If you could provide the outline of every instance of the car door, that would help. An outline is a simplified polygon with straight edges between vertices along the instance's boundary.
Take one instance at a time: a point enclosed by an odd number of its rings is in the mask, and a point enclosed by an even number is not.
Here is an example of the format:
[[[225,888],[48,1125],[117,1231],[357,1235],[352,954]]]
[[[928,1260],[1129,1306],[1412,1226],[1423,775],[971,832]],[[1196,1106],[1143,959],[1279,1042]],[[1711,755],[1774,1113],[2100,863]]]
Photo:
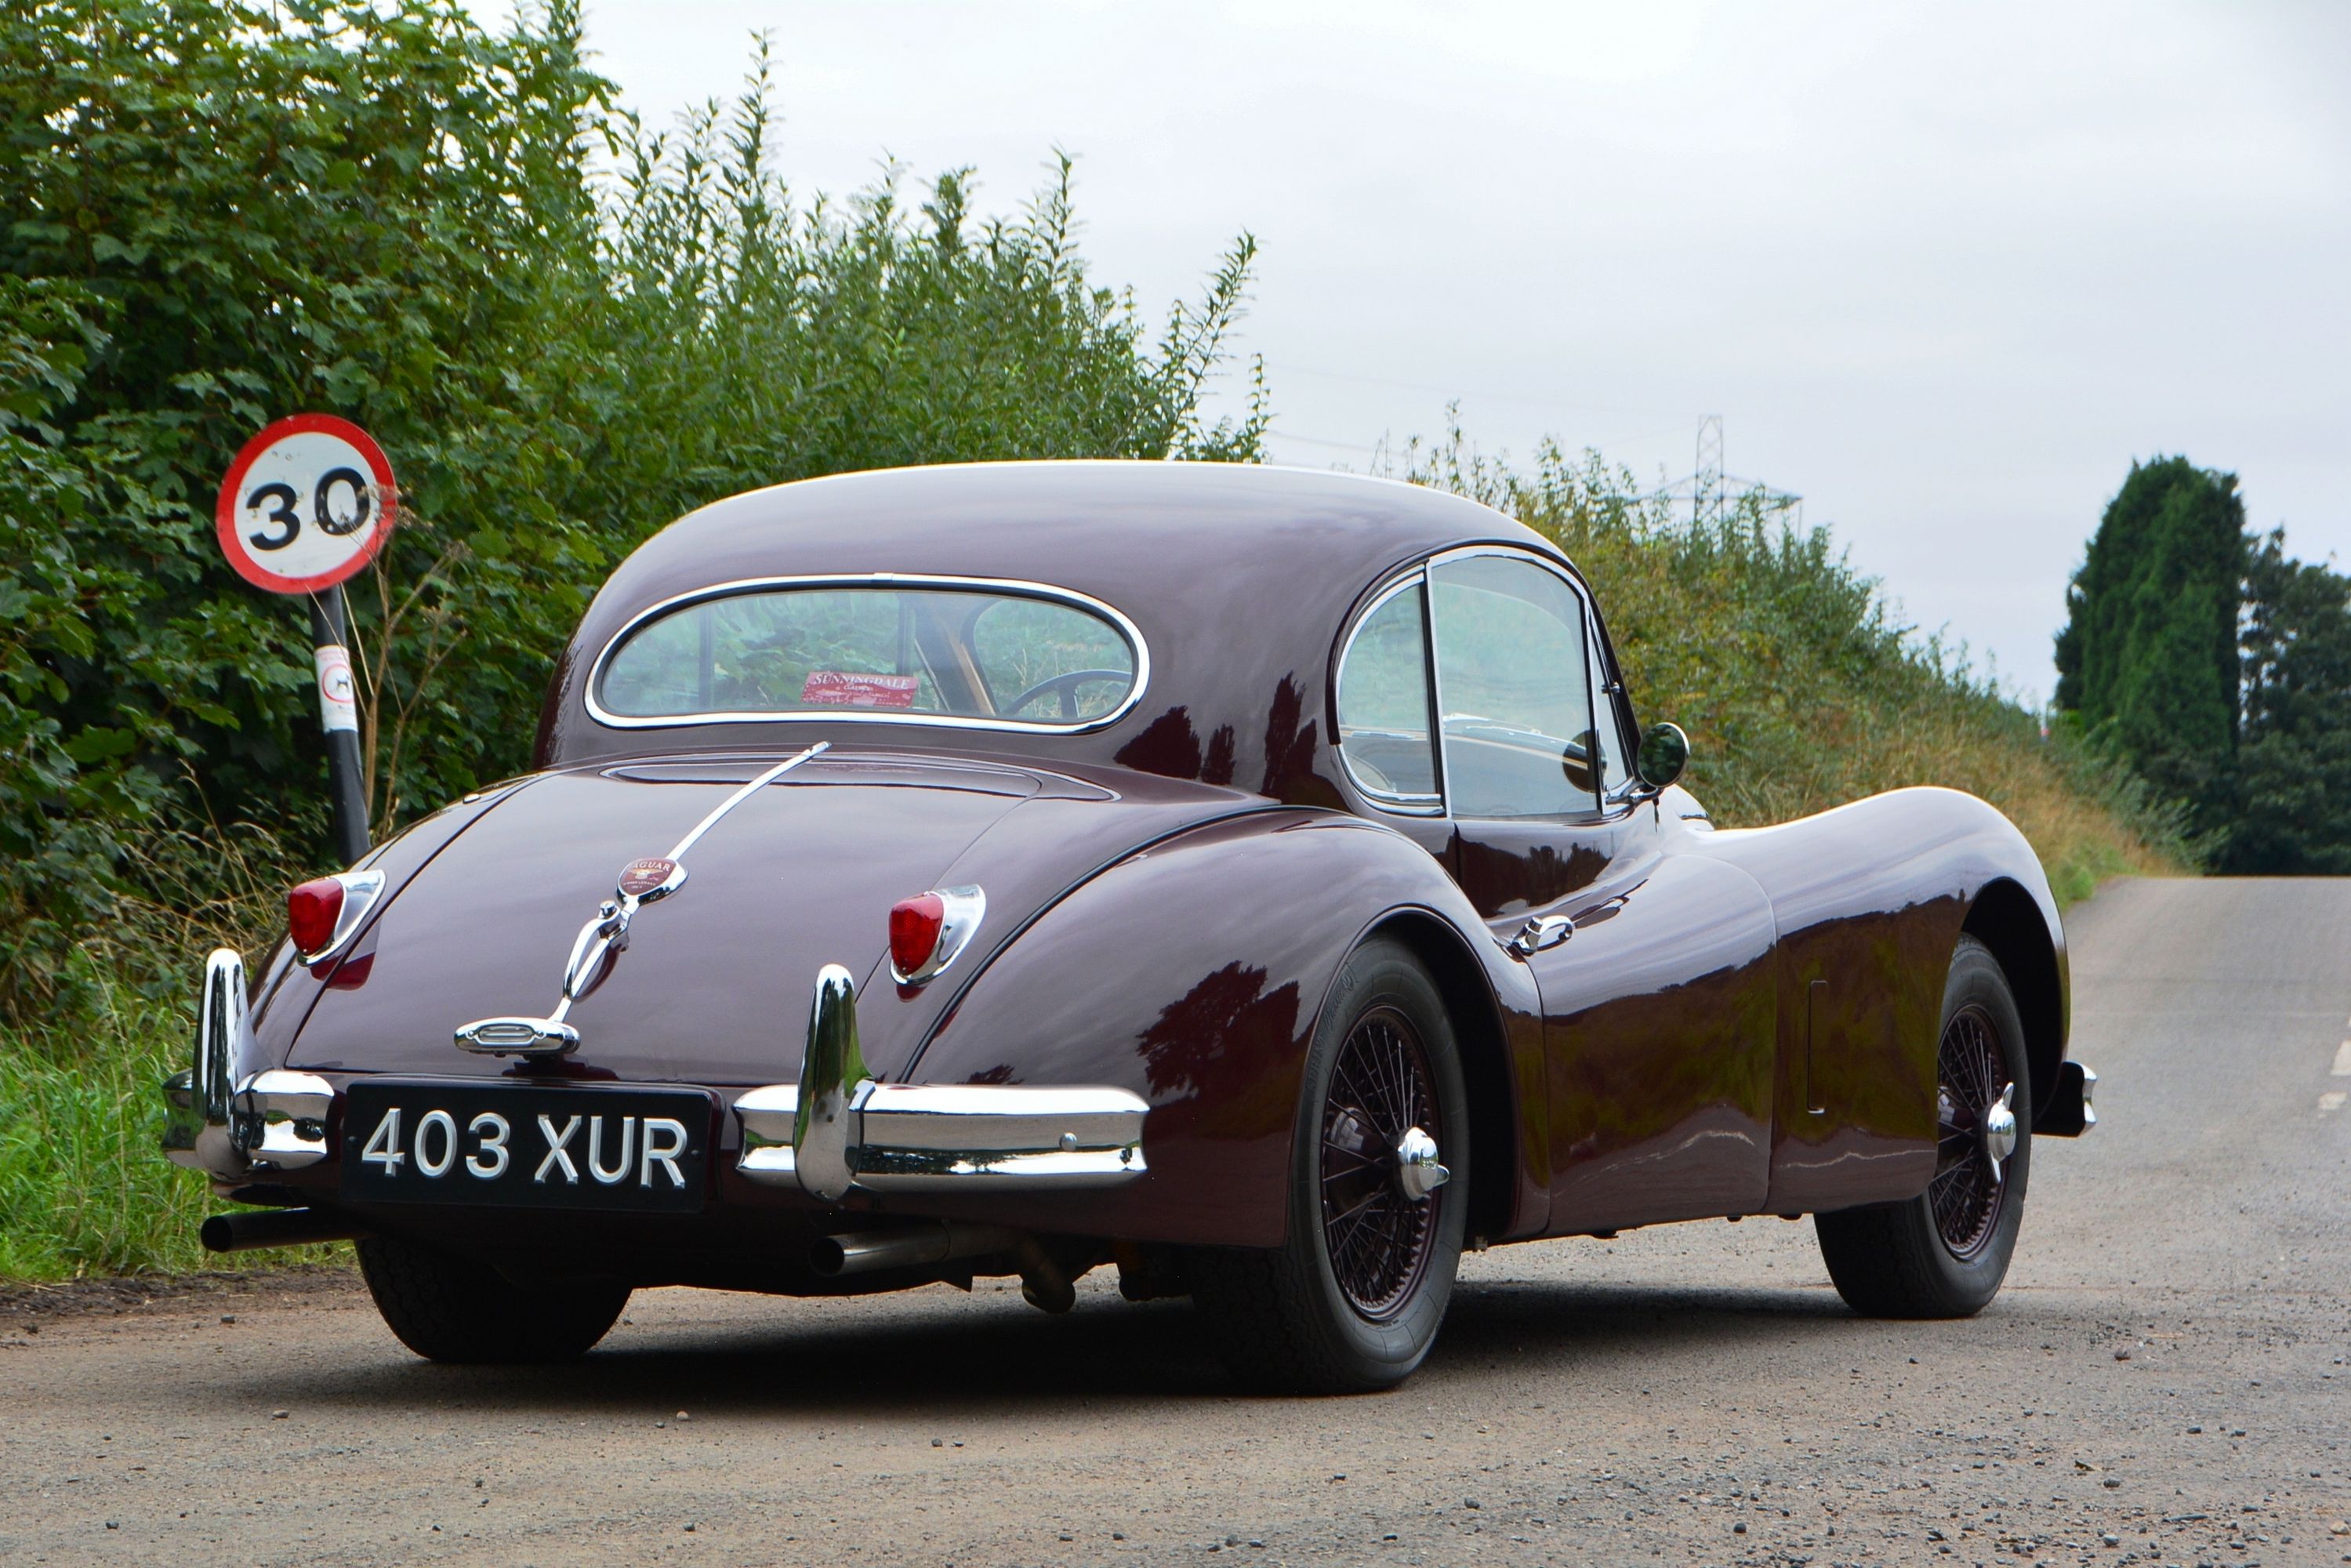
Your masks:
[[[1675,852],[1692,830],[1661,821],[1656,798],[1629,777],[1629,713],[1582,590],[1559,568],[1523,552],[1480,549],[1436,558],[1427,569],[1444,802],[1457,877],[1496,937],[1531,968],[1543,1003],[1552,1144],[1552,1229],[1562,1233],[1751,1210],[1768,1186],[1771,1073],[1776,1034],[1772,915],[1767,898],[1749,876],[1702,853]]]

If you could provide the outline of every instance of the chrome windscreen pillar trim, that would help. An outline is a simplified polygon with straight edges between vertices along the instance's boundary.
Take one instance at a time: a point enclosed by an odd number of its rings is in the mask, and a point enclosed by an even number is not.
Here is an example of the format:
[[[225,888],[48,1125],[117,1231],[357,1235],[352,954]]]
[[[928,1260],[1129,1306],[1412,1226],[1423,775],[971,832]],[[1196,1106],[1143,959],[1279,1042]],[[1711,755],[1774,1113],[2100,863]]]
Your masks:
[[[162,1148],[172,1162],[227,1178],[242,1174],[246,1161],[231,1137],[232,1072],[247,1053],[249,998],[242,956],[225,946],[212,951],[206,961],[192,1067],[187,1072],[175,1075],[163,1085],[168,1113]]]
[[[260,1169],[291,1170],[316,1164],[327,1156],[326,1125],[336,1092],[327,1080],[309,1073],[279,1069],[262,1071],[249,1078],[235,1098],[232,1124],[236,1146]]]
[[[793,1125],[794,1174],[801,1188],[822,1202],[834,1202],[846,1193],[855,1177],[848,1155],[855,1137],[856,1102],[872,1087],[858,1044],[853,976],[841,965],[825,965],[819,973],[811,1003]]]

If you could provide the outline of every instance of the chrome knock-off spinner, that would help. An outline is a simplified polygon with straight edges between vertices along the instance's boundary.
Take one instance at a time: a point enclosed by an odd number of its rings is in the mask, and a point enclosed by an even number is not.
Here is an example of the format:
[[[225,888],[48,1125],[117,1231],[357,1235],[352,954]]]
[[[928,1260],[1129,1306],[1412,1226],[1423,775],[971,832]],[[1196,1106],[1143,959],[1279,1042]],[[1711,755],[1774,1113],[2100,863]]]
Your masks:
[[[2018,1141],[2018,1125],[2013,1108],[2015,1086],[2011,1081],[2004,1088],[1999,1099],[1984,1113],[1981,1132],[1984,1152],[1991,1164],[1993,1179],[2000,1180],[2002,1164],[2013,1154]]]
[[[1405,1197],[1414,1202],[1422,1202],[1449,1180],[1450,1172],[1439,1160],[1439,1149],[1434,1138],[1417,1125],[1403,1134],[1395,1150],[1396,1186]]]

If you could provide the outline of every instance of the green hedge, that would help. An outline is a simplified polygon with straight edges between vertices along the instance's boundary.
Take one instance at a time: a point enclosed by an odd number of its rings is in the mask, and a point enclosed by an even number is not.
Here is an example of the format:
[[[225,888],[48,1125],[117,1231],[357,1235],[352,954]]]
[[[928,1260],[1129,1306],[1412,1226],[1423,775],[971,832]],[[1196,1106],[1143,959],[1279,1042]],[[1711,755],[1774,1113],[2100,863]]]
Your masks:
[[[524,764],[552,659],[610,567],[653,529],[712,497],[814,474],[909,463],[1019,456],[1254,457],[1265,414],[1211,424],[1199,397],[1242,300],[1253,246],[1245,235],[1155,337],[1129,298],[1092,285],[1074,244],[1068,168],[1013,218],[977,216],[964,172],[908,201],[893,174],[843,204],[795,196],[775,172],[762,52],[749,95],[657,136],[611,108],[611,88],[581,67],[577,14],[568,3],[493,37],[454,0],[415,0],[388,14],[301,0],[33,0],[0,26],[0,845],[18,869],[0,888],[0,1021],[75,1006],[78,948],[116,936],[125,911],[184,912],[219,890],[154,876],[149,836],[255,822],[293,867],[322,864],[322,758],[310,710],[307,625],[298,607],[248,590],[218,558],[210,516],[217,485],[237,446],[268,418],[308,408],[351,416],[382,440],[400,476],[405,520],[379,570],[352,585],[375,817],[387,827]]]

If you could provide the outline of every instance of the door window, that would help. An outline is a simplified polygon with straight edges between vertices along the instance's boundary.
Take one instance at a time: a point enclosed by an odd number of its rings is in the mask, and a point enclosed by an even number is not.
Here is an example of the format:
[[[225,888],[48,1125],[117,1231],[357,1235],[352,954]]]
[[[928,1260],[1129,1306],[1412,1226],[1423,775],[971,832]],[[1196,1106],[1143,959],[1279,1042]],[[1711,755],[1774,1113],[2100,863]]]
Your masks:
[[[1423,594],[1417,577],[1364,616],[1343,653],[1338,683],[1340,755],[1354,784],[1380,803],[1400,810],[1432,813],[1442,809],[1437,783]]]
[[[1598,808],[1592,703],[1582,601],[1564,579],[1529,560],[1499,555],[1474,555],[1437,562],[1429,570],[1447,797],[1454,816],[1468,818],[1552,818],[1593,813]]]

